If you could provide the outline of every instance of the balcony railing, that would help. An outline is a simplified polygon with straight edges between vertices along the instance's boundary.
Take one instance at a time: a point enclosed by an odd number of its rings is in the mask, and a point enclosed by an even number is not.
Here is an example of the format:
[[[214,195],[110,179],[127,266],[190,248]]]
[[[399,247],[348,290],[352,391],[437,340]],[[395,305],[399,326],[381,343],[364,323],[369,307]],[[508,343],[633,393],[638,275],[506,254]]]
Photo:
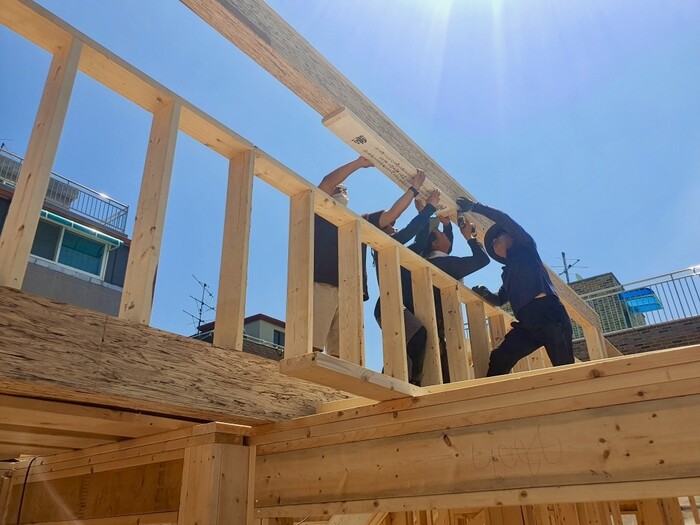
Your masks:
[[[673,321],[700,315],[700,264],[693,267],[638,281],[627,284],[588,293],[580,296],[601,316],[603,333],[607,334],[638,327]],[[580,328],[575,335],[581,336]]]
[[[128,206],[62,176],[52,172],[45,200],[46,203],[56,208],[65,210],[75,215],[85,218],[114,231],[121,233],[125,233],[128,210]],[[19,175],[23,159],[18,156],[0,148],[0,183],[11,188],[15,188]]]

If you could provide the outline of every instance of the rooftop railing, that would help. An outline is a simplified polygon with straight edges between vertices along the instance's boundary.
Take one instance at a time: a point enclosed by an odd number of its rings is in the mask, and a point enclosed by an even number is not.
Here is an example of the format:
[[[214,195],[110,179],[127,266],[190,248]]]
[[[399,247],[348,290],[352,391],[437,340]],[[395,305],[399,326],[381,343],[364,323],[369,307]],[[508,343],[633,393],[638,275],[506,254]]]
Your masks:
[[[45,198],[45,202],[56,208],[65,210],[75,215],[85,218],[114,231],[121,233],[125,233],[128,210],[128,206],[56,173],[52,172]],[[4,149],[0,149],[0,183],[11,188],[15,188],[24,159]]]
[[[689,268],[588,293],[580,296],[600,315],[604,333],[608,334],[629,329],[683,319],[700,315],[700,264]],[[580,330],[576,335],[581,336]]]

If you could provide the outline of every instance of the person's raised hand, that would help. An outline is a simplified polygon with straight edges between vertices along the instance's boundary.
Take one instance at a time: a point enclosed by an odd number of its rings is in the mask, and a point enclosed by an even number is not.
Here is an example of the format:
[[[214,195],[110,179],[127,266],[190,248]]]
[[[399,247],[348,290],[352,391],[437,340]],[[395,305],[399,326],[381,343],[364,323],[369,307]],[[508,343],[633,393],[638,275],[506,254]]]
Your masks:
[[[363,156],[360,156],[356,161],[358,164],[358,168],[363,168],[374,167],[374,164],[368,159]]]
[[[423,170],[417,169],[417,170],[416,174],[412,177],[411,181],[411,185],[416,189],[420,189],[420,188],[423,184],[425,182],[426,176],[425,172]]]
[[[427,204],[432,204],[435,208],[439,204],[441,193],[439,189],[434,189],[428,197],[427,201]]]

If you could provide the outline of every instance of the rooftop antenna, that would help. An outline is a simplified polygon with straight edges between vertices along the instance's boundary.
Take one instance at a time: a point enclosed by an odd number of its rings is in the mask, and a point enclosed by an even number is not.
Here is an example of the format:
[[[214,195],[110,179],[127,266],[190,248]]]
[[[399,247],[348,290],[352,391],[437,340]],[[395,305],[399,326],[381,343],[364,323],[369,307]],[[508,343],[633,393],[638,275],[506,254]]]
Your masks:
[[[185,310],[182,311],[191,318],[191,322],[196,329],[198,334],[201,333],[201,326],[205,323],[204,316],[211,311],[215,311],[215,307],[207,303],[207,298],[214,299],[213,295],[209,290],[210,287],[205,283],[201,281],[193,274],[192,276],[201,288],[202,289],[200,298],[195,297],[192,295],[189,296],[194,300],[197,307],[197,315],[193,314]]]
[[[579,263],[582,259],[577,259],[572,262],[568,262],[566,256],[565,252],[561,252],[562,259],[563,265],[564,270],[557,275],[562,276],[560,275],[564,274],[566,279],[567,284],[570,284],[570,279],[569,270]],[[587,268],[584,266],[579,266],[579,268]],[[578,273],[577,276],[578,278]]]

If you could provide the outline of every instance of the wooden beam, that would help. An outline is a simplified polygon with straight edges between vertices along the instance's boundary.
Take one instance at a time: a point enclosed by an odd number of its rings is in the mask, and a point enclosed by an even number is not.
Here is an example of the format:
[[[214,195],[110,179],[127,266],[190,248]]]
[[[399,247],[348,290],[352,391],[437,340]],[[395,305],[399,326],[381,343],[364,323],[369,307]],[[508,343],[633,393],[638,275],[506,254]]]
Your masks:
[[[154,114],[136,215],[133,237],[130,248],[119,315],[123,319],[142,324],[149,324],[150,320],[165,219],[180,112],[180,105],[172,100],[165,108]]]
[[[34,43],[52,53],[56,52],[69,44],[72,38],[83,43],[83,50],[78,69],[110,89],[151,113],[160,111],[168,100],[177,101],[182,107],[180,129],[191,137],[227,158],[231,158],[240,153],[253,147],[251,143],[142,72],[132,66],[111,52],[31,0],[6,0],[0,13],[0,22]]]
[[[345,108],[368,134],[381,140],[392,152],[387,158],[402,158],[406,163],[401,171],[408,170],[405,166],[418,167],[431,174],[431,180],[443,192],[443,198],[453,200],[465,195],[474,198],[410,138],[267,4],[258,0],[181,0],[193,11],[305,101],[323,117],[328,117],[329,122]],[[600,320],[596,313],[582,300],[553,272],[549,270],[555,287],[571,316],[580,324],[600,327]],[[471,218],[479,227],[482,233],[491,223],[481,216],[475,215]]]
[[[413,271],[411,275],[415,315],[426,329],[427,333],[426,352],[423,370],[422,386],[442,384],[442,378],[439,337],[437,329],[437,321],[431,271],[427,266]]]
[[[304,191],[290,198],[289,250],[288,258],[287,298],[285,340],[285,355],[288,358],[313,352],[313,339],[314,231],[313,193],[309,191]]]
[[[485,309],[483,301],[474,301],[466,303],[466,308],[469,330],[469,335],[473,365],[474,376],[478,378],[485,377],[488,369],[491,349],[491,345],[486,325]]]
[[[58,436],[71,432],[92,435],[97,434],[111,437],[110,441],[120,438],[135,437],[181,428],[191,427],[193,422],[137,413],[58,402],[5,395],[0,395],[0,424],[16,426],[31,429],[31,434],[50,436],[53,430]],[[67,446],[67,442],[59,438],[58,443],[62,446]]]
[[[285,359],[280,362],[280,372],[286,375],[328,386],[365,398],[373,400],[388,400],[419,395],[422,391],[420,387],[416,387],[405,381],[397,379],[385,374],[378,373],[351,363],[320,352]]]
[[[51,63],[29,142],[14,193],[0,237],[0,285],[21,289],[41,210],[44,202],[57,149],[77,71],[78,64],[83,47],[79,41],[72,40],[69,45],[57,50]]]
[[[252,200],[255,154],[251,151],[247,151],[230,160],[222,250],[216,313],[218,322],[215,329],[213,342],[217,346],[243,351],[243,338],[248,271],[249,241],[251,222]]]
[[[683,423],[700,416],[700,394],[664,400],[649,401],[572,413],[520,419],[499,424],[472,426],[365,441],[361,443],[339,444],[259,457],[256,466],[256,493],[259,516],[267,510],[281,516],[293,510],[315,514],[321,506],[329,512],[360,512],[364,509],[405,510],[428,508],[449,508],[459,492],[464,505],[473,506],[472,496],[490,495],[491,503],[518,505],[526,503],[588,501],[593,495],[582,492],[593,484],[606,487],[608,499],[623,499],[634,485],[639,484],[640,493],[646,492],[642,483],[659,483],[657,495],[673,495],[673,490],[683,493],[690,486],[696,487],[700,456],[700,439],[694,429]],[[575,486],[581,491],[573,497],[565,489]],[[302,464],[307,466],[303,470],[293,466]],[[677,483],[683,478],[689,485]]]
[[[379,251],[379,281],[381,302],[382,336],[384,363],[384,373],[389,376],[404,381],[408,381],[405,327],[403,312],[403,305],[400,270],[399,249],[395,245]]]
[[[368,431],[374,436],[390,437],[451,427],[460,424],[485,424],[531,416],[535,417],[605,406],[633,403],[647,399],[659,399],[700,392],[700,387],[694,383],[700,376],[700,365],[697,361],[696,347],[614,359],[603,362],[585,363],[530,372],[516,376],[502,376],[424,388],[430,393],[414,399],[400,400],[321,414],[298,421],[282,422],[273,426],[263,426],[253,439],[260,455],[279,451],[323,446],[330,443],[361,441]]]
[[[372,162],[374,166],[405,190],[411,185],[411,181],[416,172],[416,168],[383,140],[380,136],[373,131],[350,110],[345,107],[326,116],[323,120],[323,124],[339,138],[358,153]],[[446,195],[440,199],[437,209],[443,211],[448,210],[455,211],[457,207],[453,199]],[[438,187],[427,179],[420,189],[420,197],[425,200]]]
[[[255,449],[251,447],[217,443],[187,447],[185,453],[182,486],[178,516],[178,525],[187,525],[193,523],[253,525],[253,485]]]
[[[590,360],[603,359],[609,356],[607,354],[606,341],[600,328],[593,326],[582,326],[583,331]]]
[[[468,354],[462,307],[458,297],[458,286],[454,285],[440,289],[447,354],[451,382],[461,381],[474,378],[474,371]]]
[[[339,323],[340,333],[339,350],[341,359],[361,366],[365,366],[365,355],[363,303],[363,276],[360,227],[360,221],[353,221],[338,228],[339,295]]]

